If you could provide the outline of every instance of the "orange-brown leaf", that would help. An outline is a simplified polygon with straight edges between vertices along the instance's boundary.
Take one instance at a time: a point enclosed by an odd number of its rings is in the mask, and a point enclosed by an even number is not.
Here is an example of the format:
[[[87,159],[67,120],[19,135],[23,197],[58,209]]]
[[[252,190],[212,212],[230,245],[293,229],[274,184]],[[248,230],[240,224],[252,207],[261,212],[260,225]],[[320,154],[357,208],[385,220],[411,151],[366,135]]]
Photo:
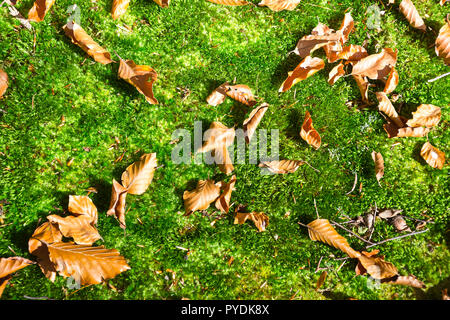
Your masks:
[[[328,83],[331,85],[332,85],[340,78],[345,75],[344,64],[341,62],[337,65],[330,71],[328,79]]]
[[[399,80],[399,75],[395,68],[393,67],[386,82],[383,92],[386,94],[388,94],[394,91],[398,84]]]
[[[229,84],[226,82],[214,90],[206,99],[208,104],[212,106],[217,106],[221,104],[225,101],[226,97],[226,93],[227,89],[226,86]]]
[[[111,10],[112,17],[113,19],[117,19],[124,14],[129,6],[130,0],[113,0],[112,11]]]
[[[232,160],[226,145],[224,144],[219,147],[215,149],[214,150],[212,154],[214,157],[215,162],[218,166],[220,171],[228,175],[234,170],[234,167],[232,163]]]
[[[337,59],[342,59],[354,63],[368,56],[368,54],[365,48],[359,45],[350,44],[350,45],[343,47],[342,51],[338,52]]]
[[[238,212],[235,217],[234,222],[234,224],[239,224],[241,225],[245,223],[248,218],[252,221],[253,221],[259,232],[261,232],[265,231],[269,223],[269,217],[262,212],[256,212],[246,213]]]
[[[233,143],[235,136],[235,129],[226,127],[226,126],[219,122],[212,122],[209,129],[205,132],[204,137],[204,142],[203,146],[196,151],[201,153],[206,152],[222,147],[223,145],[227,146],[227,147]]]
[[[450,65],[450,21],[449,19],[440,30],[438,36],[435,41],[435,51],[438,56],[444,59],[444,63],[448,65]]]
[[[395,123],[389,122],[386,124],[384,124],[384,129],[388,135],[389,138],[400,137],[424,137],[430,130],[429,128],[419,127],[407,127],[399,128]]]
[[[362,101],[367,104],[370,103],[368,96],[369,83],[367,77],[364,77],[360,75],[352,75],[353,78],[357,84],[358,87],[362,98]]]
[[[170,0],[154,0],[154,2],[155,2],[160,6],[165,8],[169,6],[170,2]]]
[[[395,109],[390,100],[384,92],[376,92],[376,96],[379,103],[378,107],[380,111],[381,111],[387,115],[399,128],[404,127],[404,124]]]
[[[1,69],[0,70],[0,98],[2,98],[4,93],[5,93],[7,89],[9,84],[8,83],[8,76],[6,72]]]
[[[299,82],[306,79],[314,74],[324,68],[325,64],[323,60],[319,58],[315,57],[308,56],[302,60],[298,66],[292,71],[288,73],[288,77],[287,78],[280,87],[279,92],[284,92],[290,89],[294,85]]]
[[[45,222],[38,227],[34,232],[28,243],[28,249],[31,254],[35,255],[39,248],[43,246],[42,241],[46,243],[53,243],[62,241],[62,234],[59,229],[57,225],[53,225],[53,224],[49,222]]]
[[[301,38],[298,42],[293,52],[303,58],[310,56],[314,51],[320,48],[332,43],[336,45],[340,46],[339,40],[341,39],[341,35],[333,32],[325,25],[320,23],[313,31],[311,35],[307,35]],[[343,48],[336,48],[334,51],[338,51]],[[327,49],[333,52],[332,48]]]
[[[69,212],[70,212],[76,215],[85,215],[91,218],[91,223],[93,224],[97,224],[98,216],[98,212],[96,207],[92,201],[88,196],[79,196],[69,195],[69,201],[68,208]]]
[[[292,11],[293,10],[297,7],[301,0],[263,0],[257,5],[262,6],[266,6],[273,11],[277,12],[280,11],[284,10],[288,10]]]
[[[316,284],[316,291],[323,285],[327,277],[327,273],[328,274],[326,270],[324,270],[321,274]]]
[[[351,248],[346,239],[339,234],[330,223],[327,219],[316,219],[308,224],[308,231],[310,239],[314,241],[321,241],[342,251],[352,258],[358,258],[361,254]]]
[[[102,238],[98,232],[96,228],[91,225],[91,217],[83,215],[79,216],[73,216],[61,217],[57,215],[51,215],[47,217],[50,222],[57,225],[63,236],[68,237],[72,237],[77,244],[92,245],[96,241]]]
[[[231,98],[244,104],[251,107],[255,105],[256,101],[254,96],[250,88],[246,85],[225,85],[226,90],[226,94]]]
[[[113,179],[111,199],[109,208],[106,215],[113,215],[119,222],[122,228],[126,228],[125,217],[125,206],[126,202],[127,189],[123,187],[120,183]]]
[[[306,162],[299,160],[275,160],[273,161],[269,161],[263,162],[259,164],[259,167],[266,168],[271,172],[276,174],[280,174],[293,173],[302,165]]]
[[[36,264],[34,262],[24,258],[20,257],[11,257],[7,258],[0,258],[0,280],[19,270],[28,266],[32,264]]]
[[[372,255],[368,255],[366,252],[362,252],[358,257],[359,263],[357,267],[357,274],[363,274],[367,273],[374,278],[379,280],[391,278],[398,275],[397,268],[391,263],[384,260],[383,258]]]
[[[402,0],[400,4],[399,8],[402,13],[406,18],[410,24],[412,26],[417,29],[421,30],[426,31],[426,26],[424,22],[416,8],[411,0]]]
[[[317,150],[320,147],[321,143],[321,138],[318,132],[314,128],[310,114],[307,110],[305,116],[305,118],[301,128],[300,135],[306,142],[312,146]]]
[[[245,134],[245,139],[247,143],[249,143],[256,129],[265,113],[268,109],[269,105],[266,103],[264,103],[258,107],[254,108],[247,119],[245,119],[243,123],[243,127]]]
[[[217,209],[224,213],[228,213],[229,209],[229,207],[232,191],[234,190],[234,186],[236,182],[236,177],[237,176],[233,175],[228,183],[227,183],[221,188],[223,189],[222,193],[219,197],[215,202],[215,205]]]
[[[347,12],[345,15],[340,27],[338,31],[337,32],[341,37],[341,44],[343,44],[348,40],[349,34],[353,31],[354,27],[354,21],[352,17],[350,12]]]
[[[416,111],[412,113],[413,119],[408,120],[406,124],[411,127],[418,127],[422,126],[427,127],[432,127],[437,126],[441,118],[441,108],[430,104],[421,104]]]
[[[212,202],[214,202],[220,195],[220,187],[215,184],[213,180],[199,180],[195,189],[191,191],[185,191],[183,195],[184,204],[185,210],[185,215],[189,215],[198,210],[206,210]]]
[[[157,166],[156,152],[149,154],[145,154],[141,156],[140,160],[130,165],[123,173],[121,178],[123,187],[126,188],[128,193],[135,195],[140,195],[144,193],[147,189],[153,180],[154,172]]]
[[[389,48],[385,48],[381,52],[377,54],[373,54],[361,59],[353,66],[352,75],[357,75],[366,76],[371,79],[382,79],[386,77],[391,71],[392,67],[394,67],[396,63],[397,59],[397,52]]]
[[[380,180],[384,175],[384,161],[382,156],[381,153],[380,153],[373,151],[371,155],[375,165],[375,170],[377,181],[381,181]]]
[[[50,260],[54,263],[57,271],[64,277],[71,277],[82,285],[98,284],[105,280],[113,278],[120,273],[130,269],[126,261],[116,249],[106,249],[102,246],[93,247],[86,245],[78,245],[70,242],[66,243],[61,242],[59,243],[48,244],[48,248]]]
[[[36,0],[33,5],[33,7],[29,10],[28,15],[28,20],[36,22],[41,22],[45,17],[45,16],[54,4],[55,0]]]
[[[119,77],[125,80],[134,86],[135,86],[138,91],[145,96],[146,100],[151,104],[159,104],[153,94],[153,84],[157,79],[157,74],[155,70],[148,66],[144,65],[137,65],[131,60],[126,60],[120,59],[120,64],[118,74]]]
[[[403,285],[412,287],[417,288],[426,288],[425,284],[414,276],[415,275],[410,275],[408,276],[396,276],[388,281],[384,282],[385,283],[397,285]]]
[[[420,153],[422,157],[431,167],[435,168],[442,169],[445,163],[445,153],[433,146],[428,142],[426,142],[423,146]]]

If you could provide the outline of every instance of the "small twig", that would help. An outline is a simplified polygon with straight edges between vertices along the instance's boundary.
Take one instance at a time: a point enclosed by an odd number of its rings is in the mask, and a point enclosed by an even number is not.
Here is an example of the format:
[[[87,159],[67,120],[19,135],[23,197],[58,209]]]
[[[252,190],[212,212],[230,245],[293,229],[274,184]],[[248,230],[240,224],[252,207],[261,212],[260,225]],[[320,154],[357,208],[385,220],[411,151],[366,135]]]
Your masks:
[[[376,201],[375,203],[375,208],[373,216],[373,220],[371,228],[368,239],[370,241],[374,231],[376,218],[377,214],[378,211]]]
[[[322,270],[320,267],[321,262],[323,258],[323,256],[320,257],[316,270],[315,271],[316,274],[319,270]]]
[[[333,224],[337,226],[351,234],[362,241],[372,245],[374,243],[361,237],[350,230],[344,227],[338,223],[334,221],[329,221]]]
[[[403,235],[388,239],[386,239],[382,241],[375,243],[370,244],[372,245],[366,246],[366,249],[371,247],[379,245],[393,240],[396,240],[407,237],[414,235],[420,234],[425,232],[429,231],[429,229],[425,229],[427,230],[418,231]]]
[[[339,271],[347,261],[348,260],[344,260],[341,265],[340,265],[336,271],[336,273],[339,272]]]
[[[446,73],[441,75],[435,78],[429,80],[426,82],[433,82],[437,80],[447,76],[450,75],[450,72],[448,72]]]
[[[353,192],[357,184],[358,179],[357,172],[355,172],[355,178],[354,183],[352,189],[348,192],[345,194],[347,195]]]
[[[316,201],[314,197],[314,205],[317,217],[317,219],[320,219],[318,212],[317,206],[316,205]]]
[[[304,162],[310,167],[317,172],[319,172],[321,171],[317,169],[312,166],[306,161]]]
[[[33,297],[25,295],[23,296],[25,299],[34,300],[53,300],[55,299],[51,299],[47,297]]]

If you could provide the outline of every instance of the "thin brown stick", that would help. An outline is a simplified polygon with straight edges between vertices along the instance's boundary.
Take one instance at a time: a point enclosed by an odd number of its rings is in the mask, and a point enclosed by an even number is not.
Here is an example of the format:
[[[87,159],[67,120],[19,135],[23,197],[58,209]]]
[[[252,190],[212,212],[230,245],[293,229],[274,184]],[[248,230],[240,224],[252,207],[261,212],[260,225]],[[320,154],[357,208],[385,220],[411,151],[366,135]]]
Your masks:
[[[347,195],[353,192],[357,184],[358,176],[357,177],[357,172],[355,172],[355,178],[354,183],[352,189],[348,192],[345,194]]]
[[[307,165],[317,172],[319,172],[321,171],[317,169],[312,166],[306,161],[304,161]]]
[[[374,243],[372,242],[367,240],[361,237],[350,230],[344,227],[338,223],[334,221],[329,221],[333,224],[337,226],[351,234],[360,240],[367,243],[372,245]]]
[[[375,224],[377,213],[378,211],[376,201],[375,203],[375,211],[373,215],[373,221],[371,229],[369,235],[368,240],[370,241],[373,234],[375,228]]]
[[[391,241],[396,240],[407,237],[414,235],[420,234],[425,232],[429,231],[429,229],[425,229],[427,230],[418,231],[403,235],[388,239],[386,239],[382,241],[375,243],[372,244],[368,246],[366,246],[366,249],[371,247],[375,246]]]
[[[320,219],[318,212],[317,206],[316,205],[316,201],[314,197],[314,205],[317,217],[317,219]]]

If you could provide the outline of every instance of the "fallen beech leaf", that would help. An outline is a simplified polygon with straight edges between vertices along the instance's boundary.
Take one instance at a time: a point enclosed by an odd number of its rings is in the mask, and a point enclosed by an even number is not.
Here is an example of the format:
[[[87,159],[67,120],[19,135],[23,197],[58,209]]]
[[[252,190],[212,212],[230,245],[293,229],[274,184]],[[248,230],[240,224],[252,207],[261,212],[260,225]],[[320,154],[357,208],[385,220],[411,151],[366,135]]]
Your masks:
[[[400,215],[396,215],[398,216],[393,217],[391,222],[395,229],[400,232],[405,232],[403,231],[411,232],[411,230],[406,223],[405,219]]]
[[[21,257],[11,257],[7,258],[0,258],[0,283],[3,277],[4,278],[11,274],[32,264],[35,264],[35,262],[29,260]]]
[[[430,130],[429,128],[419,127],[406,127],[400,128],[392,122],[389,122],[383,126],[388,135],[388,138],[401,137],[423,137],[428,134]]]
[[[328,274],[326,270],[324,270],[321,274],[317,282],[316,287],[316,291],[323,285],[327,277],[327,273]]]
[[[252,222],[253,221],[259,232],[261,232],[265,231],[269,223],[269,217],[262,212],[256,212],[246,213],[238,212],[235,217],[234,222],[234,224],[238,224],[243,225],[249,218]]]
[[[331,85],[332,85],[340,78],[345,75],[344,64],[341,62],[337,65],[330,71],[328,79],[328,83]]]
[[[399,75],[395,68],[393,67],[386,82],[385,87],[383,91],[386,94],[388,94],[394,91],[398,84],[399,80]]]
[[[127,168],[123,173],[121,178],[123,187],[126,188],[128,193],[135,195],[140,195],[144,193],[147,189],[153,180],[154,172],[157,166],[156,153],[142,155],[139,161],[135,162],[129,166]]]
[[[93,225],[97,224],[98,216],[97,208],[92,201],[88,196],[77,196],[69,195],[68,211],[76,215],[85,215],[90,217],[90,221]]]
[[[390,281],[383,281],[383,283],[385,283],[397,285],[403,285],[412,287],[417,288],[426,288],[425,284],[421,281],[417,279],[414,275],[410,275],[408,276],[395,276],[391,279],[388,280]]]
[[[308,224],[308,232],[309,236],[312,241],[321,241],[342,251],[352,258],[358,258],[361,254],[351,248],[346,239],[339,234],[330,223],[328,219],[316,219]]]
[[[289,10],[291,11],[295,9],[300,2],[302,0],[263,0],[257,5],[262,6],[266,6],[273,11],[277,11],[276,12],[284,10]]]
[[[232,161],[230,157],[229,152],[226,145],[224,143],[223,145],[215,149],[214,150],[212,154],[214,156],[215,162],[218,166],[220,171],[228,175],[229,174],[234,170],[234,165],[233,167]]]
[[[316,150],[320,148],[321,142],[321,138],[318,132],[314,128],[310,114],[307,110],[305,116],[305,118],[301,128],[300,135],[307,143],[316,149]]]
[[[366,76],[371,79],[383,79],[390,73],[391,69],[395,66],[397,59],[397,52],[389,48],[384,48],[381,52],[377,54],[373,54],[363,58],[354,64],[353,69],[351,75],[357,75]]]
[[[238,6],[245,5],[249,4],[249,2],[242,0],[208,0],[208,1],[213,3],[225,5],[232,6]]]
[[[113,19],[117,19],[124,14],[129,6],[130,0],[113,0],[112,11],[111,10],[112,17]]]
[[[382,156],[381,153],[380,153],[373,151],[372,154],[372,158],[375,164],[375,171],[377,180],[379,183],[380,179],[384,176],[384,161]]]
[[[341,35],[332,31],[334,31],[327,26],[323,24],[319,23],[317,27],[313,30],[311,35],[307,35],[301,38],[298,42],[293,52],[303,58],[310,56],[314,51],[331,43],[338,46],[335,51],[339,51],[339,45],[341,44],[337,42],[341,39]],[[330,47],[328,51],[333,51]]]
[[[383,258],[374,256],[374,255],[363,251],[358,258],[359,262],[357,268],[362,276],[366,272],[374,278],[379,280],[384,279],[391,278],[398,275],[397,268],[391,263],[384,260]]]
[[[447,2],[450,0],[440,0],[440,5],[442,6]]]
[[[442,293],[442,300],[450,300],[450,296],[449,296],[447,288],[445,289],[443,289],[441,293]]]
[[[245,137],[246,143],[249,143],[256,129],[265,113],[268,109],[269,105],[266,103],[264,103],[258,107],[254,108],[247,119],[244,120],[243,124],[243,128],[245,133]]]
[[[46,218],[52,223],[57,224],[59,229],[64,237],[72,237],[75,243],[79,244],[88,245],[92,245],[96,241],[102,238],[98,232],[96,228],[91,225],[91,218],[88,216],[73,216],[61,217],[57,215],[51,215]]]
[[[154,2],[156,2],[159,6],[164,7],[164,8],[169,6],[170,2],[170,0],[154,0]]]
[[[45,16],[52,6],[54,4],[55,0],[36,0],[33,5],[33,7],[29,10],[28,15],[28,19],[29,21],[40,22],[45,18]]]
[[[375,92],[376,96],[379,103],[378,107],[380,111],[381,111],[387,115],[399,128],[401,128],[405,126],[388,97],[387,97],[386,93],[382,92]]]
[[[343,47],[342,51],[338,53],[337,58],[338,59],[342,59],[354,63],[368,56],[368,54],[365,48],[359,45],[355,45],[351,44],[350,45]]]
[[[402,13],[406,18],[410,24],[412,26],[417,29],[421,30],[426,31],[426,26],[423,20],[411,0],[402,0],[399,6],[399,8]]]
[[[422,126],[427,127],[432,127],[437,126],[441,118],[441,108],[430,104],[421,104],[416,111],[412,113],[413,119],[408,120],[406,124],[411,127],[418,127]]]
[[[252,92],[250,88],[246,85],[225,85],[226,90],[226,94],[231,98],[244,104],[251,107],[255,105],[256,101]]]
[[[158,104],[158,102],[155,98],[153,94],[153,84],[157,79],[157,74],[155,70],[148,66],[144,65],[137,65],[131,60],[124,60],[120,58],[120,64],[118,73],[119,77],[125,80],[132,85],[136,87],[139,92],[144,95],[147,101],[151,104]],[[150,78],[150,82],[148,81]]]
[[[187,216],[198,210],[206,210],[212,202],[214,202],[220,195],[220,187],[215,184],[213,180],[199,180],[196,187],[193,191],[185,191],[183,195],[184,204],[185,210],[185,215]]]
[[[389,219],[394,217],[401,213],[404,210],[402,209],[382,209],[377,215],[377,217],[379,217],[382,219]]]
[[[302,60],[298,66],[292,71],[288,72],[288,76],[281,86],[278,92],[285,92],[291,88],[295,84],[313,75],[317,72],[324,68],[325,64],[323,60],[317,57],[311,58],[311,56],[307,56],[306,58]]]
[[[440,29],[439,34],[435,41],[435,51],[438,56],[444,59],[444,63],[448,65],[450,65],[450,21],[449,19],[445,25]]]
[[[346,13],[339,29],[337,32],[341,37],[341,44],[343,44],[348,40],[349,34],[353,31],[354,27],[354,21],[352,17],[350,12]]]
[[[130,269],[126,261],[116,249],[106,249],[102,246],[93,247],[86,245],[78,245],[70,242],[66,243],[60,242],[47,245],[50,259],[55,264],[55,268],[63,277],[71,277],[82,285],[98,284],[105,280],[113,278],[120,273]]]
[[[113,215],[119,222],[121,226],[124,230],[126,226],[125,219],[125,202],[127,193],[127,189],[123,187],[120,183],[113,179],[111,200],[109,208],[106,215]]]
[[[441,151],[433,146],[428,142],[426,142],[423,146],[420,153],[422,157],[428,164],[434,168],[442,169],[444,165],[445,161],[445,153]]]
[[[225,101],[226,97],[226,86],[229,84],[226,82],[214,90],[206,99],[208,104],[212,106],[217,106],[221,104]]]
[[[367,77],[364,77],[360,75],[352,75],[353,78],[357,84],[358,87],[362,98],[362,101],[367,104],[371,103],[370,102],[368,97],[368,93],[369,83]]]
[[[233,143],[235,136],[235,129],[226,127],[226,126],[219,122],[212,122],[209,129],[205,132],[204,137],[204,145],[196,151],[201,153],[206,152],[222,147],[223,145],[227,146],[227,147]]]
[[[236,182],[236,175],[233,175],[228,183],[227,183],[221,188],[223,189],[222,193],[219,197],[215,202],[215,207],[219,210],[224,213],[228,213],[229,209],[229,205],[231,197],[232,191],[234,190],[234,186]]]
[[[266,168],[271,172],[276,174],[280,174],[293,173],[302,165],[306,162],[303,161],[297,160],[276,160],[272,161],[259,163],[259,167]]]
[[[5,93],[8,87],[8,76],[6,72],[1,69],[0,70],[0,98],[2,98],[4,93]]]

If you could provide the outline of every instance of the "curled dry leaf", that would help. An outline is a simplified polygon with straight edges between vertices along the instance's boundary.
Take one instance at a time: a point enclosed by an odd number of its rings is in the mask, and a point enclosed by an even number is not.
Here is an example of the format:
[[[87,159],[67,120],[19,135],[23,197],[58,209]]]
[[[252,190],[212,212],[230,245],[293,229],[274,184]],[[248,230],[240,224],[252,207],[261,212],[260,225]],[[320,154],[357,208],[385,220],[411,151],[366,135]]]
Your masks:
[[[232,163],[232,158],[231,160],[230,155],[226,145],[224,144],[219,147],[213,150],[214,161],[218,166],[220,171],[228,175],[234,170],[234,167]]]
[[[183,195],[184,204],[185,210],[185,216],[189,215],[198,210],[206,210],[212,202],[214,202],[220,195],[220,187],[215,184],[213,180],[199,180],[196,187],[193,191],[185,191]]]
[[[402,212],[403,212],[403,209],[380,209],[380,211],[377,216],[382,219],[388,219],[392,218],[396,216]]]
[[[153,94],[153,84],[157,79],[157,74],[155,70],[148,66],[144,65],[137,65],[131,60],[126,60],[120,59],[120,64],[118,74],[118,76],[137,88],[138,91],[145,96],[146,100],[151,104],[158,104],[158,102],[155,98]]]
[[[225,101],[226,95],[226,90],[228,83],[226,82],[214,90],[206,99],[208,104],[212,106],[217,106],[221,104]]]
[[[393,67],[386,82],[385,87],[383,91],[386,94],[388,94],[394,91],[398,84],[399,80],[399,75],[395,68]]]
[[[276,11],[276,12],[284,10],[288,10],[292,11],[293,10],[297,7],[301,0],[263,0],[257,5],[261,6],[265,6],[269,7],[272,11]]]
[[[45,16],[54,4],[55,0],[36,0],[33,5],[33,7],[29,10],[28,15],[28,20],[36,22],[41,22],[45,17]]]
[[[129,166],[127,168],[123,173],[121,178],[123,187],[126,188],[128,193],[135,195],[140,195],[144,193],[147,189],[153,180],[154,172],[157,166],[156,153],[142,155],[139,161],[135,162]]]
[[[311,35],[307,35],[301,38],[298,42],[293,52],[303,58],[310,56],[314,51],[329,44],[333,43],[335,45],[328,49],[328,51],[333,51],[332,47],[338,46],[335,51],[339,51],[340,47],[340,43],[338,42],[341,38],[341,35],[333,32],[335,30],[329,29],[326,25],[319,23],[317,27],[313,30]],[[329,55],[328,53],[327,59]]]
[[[381,153],[380,153],[373,151],[372,154],[372,158],[375,164],[375,171],[377,180],[379,183],[380,179],[384,176],[384,161],[382,156]]]
[[[323,270],[316,284],[316,291],[323,285],[327,277],[327,273],[328,274],[326,270]]]
[[[0,258],[0,297],[1,297],[5,288],[11,278],[13,273],[19,270],[24,268],[29,265],[34,264],[34,262],[24,258],[20,257],[12,257],[8,258]]]
[[[362,98],[362,101],[367,104],[371,103],[370,102],[368,96],[369,83],[367,77],[364,77],[360,75],[352,75],[353,78],[357,84],[358,87]]]
[[[367,272],[371,276],[376,279],[380,280],[384,279],[391,278],[398,275],[397,268],[391,263],[386,261],[381,257],[376,257],[373,253],[368,253],[363,251],[358,258],[359,262],[356,268],[357,272],[355,273],[363,275]],[[379,251],[373,251],[376,253]]]
[[[119,222],[121,227],[124,228],[126,227],[125,218],[125,207],[126,201],[127,189],[123,187],[120,183],[113,179],[111,199],[109,208],[106,215],[113,215]]]
[[[442,6],[450,0],[440,0],[440,5]]]
[[[236,182],[236,175],[233,175],[228,183],[225,183],[223,187],[220,189],[223,189],[222,193],[216,201],[215,203],[215,207],[219,210],[224,213],[228,213],[229,209],[229,207],[232,191],[234,190],[234,186]]]
[[[262,212],[256,212],[246,213],[238,212],[235,217],[234,222],[234,224],[239,224],[241,225],[245,223],[247,219],[249,219],[254,222],[255,225],[259,232],[261,232],[265,231],[269,223],[269,217]]]
[[[328,79],[328,83],[331,85],[332,85],[340,78],[345,75],[344,64],[341,62],[337,65],[330,71]]]
[[[419,127],[407,127],[399,128],[395,123],[389,122],[388,123],[383,125],[384,129],[388,135],[389,138],[400,137],[423,137],[428,134],[430,130],[429,128]]]
[[[376,96],[379,103],[378,107],[380,111],[381,111],[387,115],[399,128],[401,128],[405,126],[388,97],[387,97],[386,93],[382,92],[376,92]]]
[[[438,36],[435,41],[435,51],[438,56],[444,59],[444,63],[448,65],[450,65],[450,21],[449,19],[440,30]]]
[[[433,146],[428,142],[426,142],[423,146],[420,153],[422,157],[431,167],[441,169],[443,168],[445,161],[445,153],[441,151]]]
[[[85,215],[90,217],[90,223],[97,224],[98,216],[97,208],[92,201],[88,196],[79,196],[69,195],[68,211],[76,215]]]
[[[6,72],[1,69],[0,70],[0,98],[2,98],[4,93],[5,93],[7,89],[9,84],[8,83],[8,76]]]
[[[339,234],[330,223],[327,219],[316,219],[308,224],[308,230],[309,236],[312,241],[321,241],[342,251],[352,258],[358,258],[361,254],[351,248],[346,239]]]
[[[267,103],[263,103],[262,105],[253,109],[248,118],[244,120],[243,124],[243,128],[245,133],[245,139],[246,143],[249,143],[256,129],[265,113],[268,109],[269,105]]]
[[[340,51],[337,55],[337,59],[341,59],[346,60],[352,63],[355,63],[360,60],[368,56],[368,54],[365,48],[359,45],[350,44],[350,45],[343,47],[342,51]]]
[[[449,296],[447,288],[445,289],[443,289],[441,293],[442,293],[442,300],[450,300],[450,296]]]
[[[280,174],[293,173],[302,165],[306,162],[303,161],[297,160],[276,160],[272,161],[259,163],[259,167],[266,168],[271,172],[276,174]]]
[[[235,136],[235,129],[226,127],[226,126],[219,122],[212,122],[209,129],[204,133],[204,145],[196,151],[201,153],[206,152],[222,147],[223,145],[227,146],[227,147],[233,143]]]
[[[406,232],[411,232],[411,230],[408,226],[405,219],[400,215],[396,215],[398,216],[393,217],[391,221],[392,224],[397,231],[401,232],[408,231]]]
[[[441,108],[430,104],[421,104],[416,111],[412,113],[413,119],[408,120],[406,124],[411,127],[432,127],[437,126],[441,118]]]
[[[154,0],[154,2],[156,2],[159,6],[164,7],[164,8],[169,6],[170,2],[170,0]]]
[[[400,4],[399,8],[401,12],[406,18],[410,24],[412,26],[417,29],[421,30],[426,31],[426,26],[424,22],[416,8],[411,0],[402,0]]]
[[[55,268],[63,277],[71,277],[82,285],[98,284],[105,280],[110,279],[130,268],[126,261],[116,249],[105,249],[104,246],[93,247],[86,245],[78,245],[70,242],[66,243],[60,242],[47,245],[50,259],[55,264]]]
[[[77,244],[92,245],[96,241],[102,239],[96,228],[91,225],[91,220],[89,216],[79,216],[75,217],[73,216],[61,217],[57,215],[51,215],[46,218],[53,224],[57,224],[59,229],[64,237],[72,237]]]
[[[306,79],[314,74],[324,68],[325,64],[323,60],[319,58],[315,57],[308,56],[302,60],[298,66],[292,71],[288,72],[288,76],[281,86],[278,92],[285,92],[291,88],[292,86],[301,81]]]
[[[351,75],[357,75],[366,76],[371,79],[382,79],[386,77],[391,71],[392,67],[394,67],[396,63],[397,59],[397,52],[389,48],[385,48],[381,52],[377,54],[373,54],[363,58],[354,64],[353,69]]]
[[[420,289],[426,288],[425,284],[414,276],[414,275],[405,276],[401,276],[397,275],[399,276],[395,276],[391,279],[386,279],[389,281],[383,281],[383,283],[385,283],[397,285],[403,285],[412,287],[417,288],[422,288]]]
[[[112,11],[111,10],[112,17],[113,19],[117,19],[124,14],[129,6],[130,0],[113,0]]]
[[[305,118],[301,128],[300,135],[306,142],[312,146],[317,150],[320,147],[321,143],[321,138],[318,132],[314,128],[310,114],[307,110],[305,116]]]
[[[223,5],[234,6],[238,6],[245,5],[249,4],[249,2],[242,0],[207,0],[210,2]]]
[[[226,94],[231,98],[244,104],[251,107],[255,105],[256,101],[254,96],[251,90],[247,85],[243,85],[239,84],[240,85],[225,85],[226,90]]]

